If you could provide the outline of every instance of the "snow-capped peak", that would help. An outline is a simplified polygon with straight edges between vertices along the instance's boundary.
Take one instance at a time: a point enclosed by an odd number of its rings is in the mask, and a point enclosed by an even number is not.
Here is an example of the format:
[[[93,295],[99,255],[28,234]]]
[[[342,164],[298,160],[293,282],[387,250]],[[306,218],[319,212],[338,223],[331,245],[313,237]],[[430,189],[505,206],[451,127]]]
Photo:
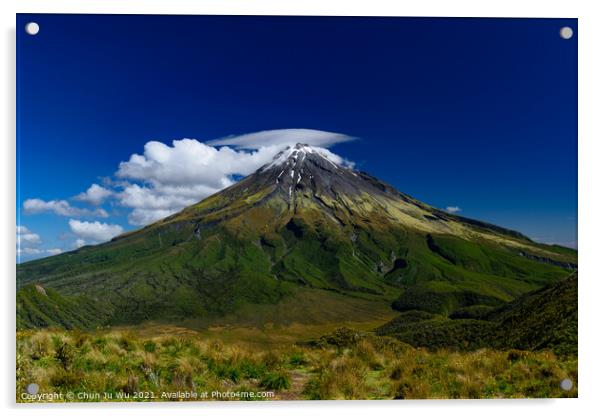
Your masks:
[[[298,143],[296,145],[288,147],[275,156],[271,163],[267,164],[263,169],[264,170],[277,166],[290,165],[294,165],[294,166],[302,164],[303,160],[309,155],[319,156],[329,162],[335,168],[351,167],[353,165],[350,162],[324,148],[314,146],[310,146],[306,144]]]

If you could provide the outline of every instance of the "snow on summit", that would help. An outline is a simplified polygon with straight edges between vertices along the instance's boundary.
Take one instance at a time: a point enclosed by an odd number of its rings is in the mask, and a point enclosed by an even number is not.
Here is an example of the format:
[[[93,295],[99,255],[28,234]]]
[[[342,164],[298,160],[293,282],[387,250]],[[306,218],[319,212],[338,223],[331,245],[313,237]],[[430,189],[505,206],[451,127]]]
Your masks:
[[[298,143],[294,146],[290,146],[277,154],[271,162],[262,168],[262,170],[266,170],[276,166],[289,165],[296,165],[301,166],[307,155],[315,155],[323,158],[332,164],[335,168],[342,167],[351,168],[353,167],[353,163],[333,153],[325,148]]]

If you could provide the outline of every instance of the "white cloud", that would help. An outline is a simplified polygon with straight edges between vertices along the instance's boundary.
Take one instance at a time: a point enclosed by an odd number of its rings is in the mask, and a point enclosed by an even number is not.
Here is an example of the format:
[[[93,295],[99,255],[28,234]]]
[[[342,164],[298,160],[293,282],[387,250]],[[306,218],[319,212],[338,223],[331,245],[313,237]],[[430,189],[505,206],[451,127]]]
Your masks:
[[[78,217],[85,216],[104,217],[108,217],[108,213],[102,208],[98,208],[92,211],[91,210],[74,207],[69,204],[66,200],[54,200],[46,201],[39,199],[28,199],[23,202],[23,209],[25,214],[36,214],[44,212],[52,212],[58,215],[63,216]]]
[[[172,147],[156,141],[148,142],[145,146],[143,155],[135,154],[130,157],[129,161],[120,163],[116,176],[130,181],[122,184],[123,190],[116,195],[121,205],[133,209],[128,218],[129,222],[134,225],[145,225],[174,213],[209,196],[234,183],[233,175],[248,175],[270,161],[281,147],[268,147],[252,152],[234,150],[228,147],[216,148],[192,139],[173,140]],[[138,180],[141,184],[131,183]]]
[[[36,233],[31,232],[27,227],[23,226],[17,226],[17,243],[19,247],[26,245],[28,246],[41,244],[40,236]]]
[[[20,255],[37,255],[42,253],[44,251],[42,250],[37,248],[33,248],[24,247],[20,248],[17,248],[17,254]]]
[[[127,162],[121,162],[116,175],[121,178],[131,179],[169,186],[200,185],[216,190],[231,184],[230,175],[248,175],[269,161],[282,148],[271,146],[262,148],[254,152],[238,151],[228,147],[216,148],[205,144],[194,139],[173,140],[172,147],[157,141],[146,142],[143,155],[133,154]]]
[[[112,195],[121,206],[131,209],[128,218],[129,223],[138,226],[148,224],[172,214],[213,194],[233,184],[236,177],[249,175],[272,160],[277,153],[288,146],[302,142],[317,147],[327,147],[355,139],[343,134],[307,129],[281,129],[252,133],[212,140],[204,143],[194,139],[173,140],[171,146],[157,141],[150,141],[146,143],[142,154],[132,154],[128,160],[120,163],[115,175],[117,180],[105,179],[103,186],[94,183],[85,191],[75,196],[76,200],[99,206]],[[23,212],[27,214],[51,212],[61,216],[76,217],[109,217],[108,213],[100,206],[93,210],[71,206],[67,200],[54,200],[28,199],[23,204]],[[330,159],[349,166],[354,164],[323,148]],[[91,224],[99,223],[79,222]]]
[[[79,248],[85,245],[86,245],[86,241],[84,239],[78,238],[78,240],[77,238],[73,244],[74,248]]]
[[[38,255],[50,255],[48,256],[56,255],[62,253],[62,250],[58,248],[45,249],[33,248],[21,248],[17,249],[17,255],[31,255],[29,256]]]
[[[460,212],[462,209],[460,207],[456,206],[448,206],[444,209],[447,211],[452,214]]]
[[[111,195],[112,195],[112,191],[97,184],[92,184],[86,191],[79,194],[74,199],[81,201],[86,202],[93,205],[98,205],[102,204],[105,199]]]
[[[329,147],[336,144],[350,141],[356,139],[343,134],[309,129],[278,129],[276,130],[269,130],[229,137],[208,141],[207,144],[216,146],[225,145],[232,146],[237,149],[259,149],[263,147],[278,146],[282,148],[299,143],[307,144],[312,146]]]
[[[177,212],[182,208],[166,209],[151,209],[137,208],[132,211],[128,216],[128,222],[133,225],[141,226],[149,224],[164,218]]]
[[[40,248],[42,241],[39,235],[33,232],[23,225],[18,225],[16,228],[17,245],[16,252],[19,257],[24,256],[32,258],[47,255],[55,255],[61,253],[63,250],[54,248],[50,249]]]
[[[78,238],[98,242],[102,242],[107,241],[120,234],[123,233],[123,229],[120,225],[103,223],[97,221],[91,222],[75,220],[76,219],[69,219],[69,225],[71,230]]]
[[[300,142],[306,143],[316,146],[329,146],[354,139],[348,136],[336,133],[305,129],[283,129],[248,134],[215,140],[204,143],[194,139],[173,140],[170,146],[157,141],[150,141],[145,144],[143,154],[134,154],[126,161],[120,163],[116,176],[123,180],[118,186],[123,189],[115,195],[121,205],[133,209],[127,218],[132,225],[145,225],[177,212],[185,207],[198,202],[204,198],[234,184],[233,176],[247,176],[271,161],[276,154],[287,146]],[[332,159],[347,164],[351,163],[325,149]]]
[[[134,225],[145,225],[175,213],[185,207],[193,204],[199,201],[203,198],[218,191],[224,187],[214,188],[204,185],[183,185],[179,186],[165,185],[155,181],[153,185],[145,186],[141,186],[137,184],[130,184],[125,187],[122,192],[118,194],[121,204],[125,206],[133,209],[128,218],[129,222]],[[224,186],[231,184],[225,183]]]

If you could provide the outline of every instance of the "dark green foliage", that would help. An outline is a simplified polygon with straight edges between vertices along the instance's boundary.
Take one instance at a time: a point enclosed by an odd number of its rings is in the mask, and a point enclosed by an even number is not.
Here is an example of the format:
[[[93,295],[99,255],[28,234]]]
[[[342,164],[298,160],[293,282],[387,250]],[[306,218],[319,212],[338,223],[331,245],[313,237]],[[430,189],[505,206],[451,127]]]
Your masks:
[[[155,342],[151,340],[146,340],[143,345],[144,351],[149,352],[147,353],[152,353],[156,351],[156,344]]]
[[[241,376],[239,370],[235,367],[228,364],[224,364],[226,365],[221,365],[210,368],[219,378],[224,379],[228,379],[235,383],[239,381]]]
[[[475,349],[485,347],[493,347],[501,349],[514,349],[531,350],[550,349],[561,355],[577,355],[577,305],[577,273],[568,278],[539,290],[527,294],[496,309],[486,306],[475,306],[459,309],[448,318],[444,316],[415,311],[404,312],[388,323],[377,329],[377,334],[393,336],[414,346],[422,346],[432,348],[448,347],[458,349]]]
[[[305,357],[302,353],[293,353],[290,358],[289,360],[289,364],[293,366],[302,366],[308,363],[307,359]]]
[[[366,336],[362,333],[355,330],[344,327],[342,327],[333,332],[333,333],[322,336],[319,340],[312,344],[323,345],[329,345],[334,346],[338,348],[346,348],[355,345],[360,340]]]
[[[486,336],[495,324],[486,321],[472,320],[468,319],[462,320],[450,320],[442,319],[440,320],[432,320],[413,324],[409,326],[405,326],[403,332],[395,333],[395,337],[402,341],[415,346],[425,346],[431,348],[449,348],[467,350],[472,350],[488,346]]]
[[[474,291],[462,290],[444,281],[432,281],[427,283],[421,284],[411,287],[402,294],[392,305],[394,309],[401,311],[406,311],[419,309],[427,312],[448,314],[462,307],[467,306],[481,304],[499,305],[501,302],[499,298],[478,293]]]
[[[471,319],[482,320],[486,319],[489,314],[494,310],[494,307],[483,305],[470,305],[472,306],[464,307],[460,308],[449,315],[449,318],[454,319]]]
[[[272,372],[267,374],[261,381],[261,386],[268,390],[284,390],[290,388],[290,377],[285,372],[282,371],[278,372]]]
[[[492,335],[492,347],[510,347],[526,350],[553,349],[557,354],[568,355],[576,355],[578,350],[578,276],[576,272],[570,277],[556,284],[526,295],[489,314],[488,319],[499,323]]]
[[[429,320],[434,320],[440,316],[423,311],[417,310],[410,310],[412,311],[407,311],[400,314],[392,320],[385,324],[379,328],[378,333],[382,334],[386,334],[397,333],[404,330],[408,326]]]
[[[476,349],[486,346],[486,340],[482,337],[489,332],[493,324],[485,321],[471,320],[450,320],[445,317],[420,311],[409,311],[404,313],[377,329],[376,334],[381,335],[393,335],[402,341],[415,346],[425,346],[431,348],[441,348],[445,347],[459,349]]]
[[[55,358],[61,365],[65,369],[70,368],[75,356],[75,349],[70,345],[61,341],[56,348],[55,353]]]
[[[17,328],[26,328],[56,326],[61,326],[68,329],[75,328],[93,328],[105,324],[110,317],[105,305],[83,296],[63,296],[53,289],[31,284],[20,289],[17,293]]]
[[[238,365],[238,369],[241,374],[244,378],[249,378],[258,379],[265,375],[267,368],[263,363],[252,361],[246,360],[242,360]]]

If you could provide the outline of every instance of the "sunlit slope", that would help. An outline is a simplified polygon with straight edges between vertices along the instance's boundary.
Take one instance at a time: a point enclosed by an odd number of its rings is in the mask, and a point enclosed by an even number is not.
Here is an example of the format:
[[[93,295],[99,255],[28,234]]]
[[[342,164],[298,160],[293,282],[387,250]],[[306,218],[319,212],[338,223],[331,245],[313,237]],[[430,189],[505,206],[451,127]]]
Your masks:
[[[282,152],[272,162],[231,187],[152,225],[116,238],[110,242],[23,264],[18,266],[18,286],[35,283],[69,297],[85,296],[104,306],[107,323],[137,323],[147,320],[180,320],[185,318],[220,316],[237,310],[243,305],[255,304],[272,305],[287,297],[294,297],[299,288],[306,287],[334,292],[356,299],[379,301],[388,305],[395,299],[398,308],[417,308],[444,313],[472,304],[498,305],[526,292],[567,276],[576,266],[576,252],[565,248],[536,244],[517,232],[442,212],[412,198],[368,175],[341,165],[324,150],[298,145]]]

